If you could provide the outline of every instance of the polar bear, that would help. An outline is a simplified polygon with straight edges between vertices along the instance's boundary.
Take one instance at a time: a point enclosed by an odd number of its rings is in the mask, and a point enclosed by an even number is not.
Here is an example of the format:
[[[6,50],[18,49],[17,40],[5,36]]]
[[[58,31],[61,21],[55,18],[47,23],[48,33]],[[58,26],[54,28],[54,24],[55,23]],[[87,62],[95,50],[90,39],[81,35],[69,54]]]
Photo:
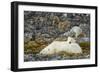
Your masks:
[[[81,28],[79,28],[81,27],[75,26],[73,27],[68,31],[63,34],[65,36],[73,36],[77,39],[79,37],[85,37],[86,36],[85,33],[84,34]]]
[[[77,44],[75,39],[71,37],[70,38],[69,36],[67,41],[55,41],[53,42],[48,46],[41,51],[40,52],[39,54],[44,55],[51,55],[56,54],[63,51],[67,53],[76,53],[74,54],[82,53],[82,51],[81,47]]]
[[[75,38],[77,38],[81,33],[82,35],[82,29],[80,27],[76,26],[72,27],[72,29],[70,31],[70,33],[75,33]]]

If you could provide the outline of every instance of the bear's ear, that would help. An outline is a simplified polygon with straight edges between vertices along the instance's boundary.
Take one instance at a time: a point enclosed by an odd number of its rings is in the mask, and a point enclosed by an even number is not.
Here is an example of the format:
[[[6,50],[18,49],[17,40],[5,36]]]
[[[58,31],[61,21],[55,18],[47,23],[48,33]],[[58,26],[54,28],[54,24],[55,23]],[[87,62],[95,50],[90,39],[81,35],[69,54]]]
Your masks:
[[[67,40],[70,40],[71,38],[72,37],[68,37]]]

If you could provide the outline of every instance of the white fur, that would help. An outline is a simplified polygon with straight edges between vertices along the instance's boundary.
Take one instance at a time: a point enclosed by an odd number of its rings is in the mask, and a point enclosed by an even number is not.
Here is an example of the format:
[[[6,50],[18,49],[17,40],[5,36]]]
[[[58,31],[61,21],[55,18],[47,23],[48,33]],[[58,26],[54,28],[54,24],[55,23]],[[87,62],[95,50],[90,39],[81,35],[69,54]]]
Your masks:
[[[49,55],[56,54],[62,51],[66,52],[67,53],[82,53],[82,51],[81,47],[77,44],[73,38],[69,37],[68,36],[68,41],[55,41],[53,42],[48,46],[41,51],[40,54],[45,55]]]
[[[76,39],[82,32],[82,29],[80,27],[76,26],[74,26],[70,31],[70,32],[74,32],[75,34]]]

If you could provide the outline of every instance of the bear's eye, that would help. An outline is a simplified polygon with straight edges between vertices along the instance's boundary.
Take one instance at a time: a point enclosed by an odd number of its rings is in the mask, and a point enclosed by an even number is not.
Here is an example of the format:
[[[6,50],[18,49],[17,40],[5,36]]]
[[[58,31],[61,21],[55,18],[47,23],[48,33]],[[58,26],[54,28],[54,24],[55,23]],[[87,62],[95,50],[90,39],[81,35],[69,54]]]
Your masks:
[[[71,44],[71,42],[68,43]]]

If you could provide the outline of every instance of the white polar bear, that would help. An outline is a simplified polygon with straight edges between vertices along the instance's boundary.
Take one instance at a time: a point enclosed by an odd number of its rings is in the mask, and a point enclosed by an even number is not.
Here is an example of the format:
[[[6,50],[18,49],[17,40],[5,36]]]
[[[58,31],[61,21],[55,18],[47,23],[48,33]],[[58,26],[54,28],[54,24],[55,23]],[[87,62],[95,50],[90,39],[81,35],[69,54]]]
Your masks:
[[[70,31],[70,33],[75,33],[75,37],[77,38],[81,33],[82,35],[82,29],[79,27],[78,26],[74,26]]]
[[[82,53],[82,49],[81,48],[76,42],[76,40],[70,37],[69,36],[67,41],[55,41],[53,42],[48,46],[41,51],[40,52],[39,54],[44,55],[49,55],[56,54],[63,51],[67,53],[73,53],[77,54],[78,53]]]

